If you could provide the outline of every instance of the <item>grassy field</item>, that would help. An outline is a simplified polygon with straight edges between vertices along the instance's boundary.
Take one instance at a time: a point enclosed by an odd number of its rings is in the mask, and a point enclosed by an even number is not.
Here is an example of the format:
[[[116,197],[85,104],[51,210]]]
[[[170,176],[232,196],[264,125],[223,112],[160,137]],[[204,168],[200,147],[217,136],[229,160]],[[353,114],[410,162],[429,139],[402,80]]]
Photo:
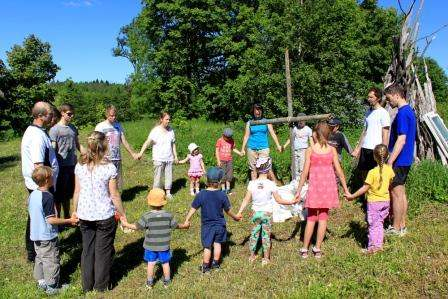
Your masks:
[[[366,224],[359,203],[343,203],[342,208],[332,211],[329,223],[329,232],[323,246],[324,258],[318,261],[313,258],[302,260],[298,256],[303,228],[303,224],[292,221],[274,225],[273,263],[266,267],[261,268],[261,262],[248,264],[248,240],[250,225],[247,219],[239,223],[228,220],[229,240],[224,256],[221,270],[204,276],[197,270],[201,260],[200,228],[198,214],[194,217],[192,227],[187,231],[178,230],[173,233],[172,244],[173,258],[172,262],[173,282],[169,289],[163,289],[160,279],[154,289],[149,291],[144,288],[146,266],[142,259],[143,233],[135,232],[126,235],[118,229],[115,244],[116,254],[113,269],[114,289],[104,294],[88,293],[87,298],[176,297],[413,297],[448,297],[448,209],[447,205],[448,171],[439,164],[425,162],[413,169],[409,182],[409,194],[411,205],[411,218],[408,223],[409,234],[402,238],[388,238],[383,252],[373,256],[365,256],[360,252],[366,241]],[[0,297],[14,297],[25,298],[44,297],[44,293],[38,291],[32,277],[32,265],[26,262],[24,246],[24,231],[26,220],[26,192],[21,175],[19,153],[20,139],[0,144]],[[148,188],[152,183],[152,168],[149,151],[143,161],[133,161],[124,151],[124,184],[122,196],[129,221],[136,220],[147,208],[145,198]],[[202,148],[207,166],[214,164],[213,150],[214,142],[224,128],[224,124],[199,121],[177,121],[174,126],[177,137],[180,158],[186,156],[188,142],[197,142]],[[79,266],[81,250],[80,232],[74,228],[62,233],[60,237],[62,257],[62,281],[70,284],[70,288],[59,296],[62,298],[82,297]],[[179,221],[183,220],[192,200],[188,192],[186,176],[187,165],[175,167],[174,186],[175,197],[165,208],[173,212]],[[128,139],[135,149],[141,146],[153,124],[152,120],[124,124]],[[235,210],[239,206],[245,191],[244,171],[246,158],[237,158],[238,179],[231,200]],[[274,153],[274,163],[287,165],[289,153]],[[236,131],[236,145],[241,146],[242,124],[232,124]],[[359,131],[348,131],[349,138],[353,143]],[[350,163],[345,156],[344,165],[347,173],[350,169]],[[283,143],[286,135],[284,130],[280,130]],[[83,137],[89,130],[82,130]]]

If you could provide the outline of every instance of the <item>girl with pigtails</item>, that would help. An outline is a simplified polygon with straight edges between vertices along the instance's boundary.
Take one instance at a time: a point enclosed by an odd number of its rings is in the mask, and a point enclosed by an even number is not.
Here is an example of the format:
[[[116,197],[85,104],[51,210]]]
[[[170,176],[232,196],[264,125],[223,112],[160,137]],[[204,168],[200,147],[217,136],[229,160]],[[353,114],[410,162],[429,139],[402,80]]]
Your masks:
[[[363,251],[366,253],[375,253],[382,250],[383,242],[383,227],[384,221],[389,214],[390,201],[389,186],[395,175],[393,170],[387,163],[388,156],[389,156],[387,147],[383,144],[379,144],[374,149],[373,153],[377,166],[368,172],[368,173],[363,186],[353,194],[346,195],[347,200],[352,200],[366,193],[367,193],[367,220],[369,225],[368,240],[368,247]]]

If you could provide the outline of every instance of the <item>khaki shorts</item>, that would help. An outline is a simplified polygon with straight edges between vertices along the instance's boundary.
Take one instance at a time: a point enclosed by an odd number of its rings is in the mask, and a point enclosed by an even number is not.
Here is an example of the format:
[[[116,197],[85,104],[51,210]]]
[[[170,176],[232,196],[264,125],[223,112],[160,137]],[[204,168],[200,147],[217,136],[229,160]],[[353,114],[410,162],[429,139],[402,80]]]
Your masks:
[[[269,157],[270,149],[268,148],[265,149],[257,150],[248,149],[247,151],[249,166],[251,170],[255,170],[256,168],[255,169],[257,159],[261,157],[265,157],[265,158]]]

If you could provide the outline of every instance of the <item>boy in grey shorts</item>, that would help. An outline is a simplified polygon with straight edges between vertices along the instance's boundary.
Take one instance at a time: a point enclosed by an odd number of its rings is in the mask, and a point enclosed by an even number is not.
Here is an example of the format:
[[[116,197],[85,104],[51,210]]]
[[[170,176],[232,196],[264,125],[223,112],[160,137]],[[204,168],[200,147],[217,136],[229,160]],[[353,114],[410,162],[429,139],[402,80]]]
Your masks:
[[[78,219],[73,218],[67,219],[58,218],[55,211],[53,195],[49,192],[49,188],[53,186],[52,177],[52,169],[46,166],[36,167],[32,174],[32,179],[39,187],[30,194],[29,198],[28,209],[30,217],[30,238],[34,243],[36,253],[34,269],[34,278],[38,281],[38,286],[48,294],[54,294],[60,291],[61,287],[59,283],[60,267],[60,262],[57,225],[69,224],[73,225],[77,223]]]
[[[234,152],[241,156],[243,154],[235,148],[235,144],[233,138],[233,132],[231,128],[226,128],[223,132],[222,137],[217,140],[216,145],[215,155],[217,160],[217,166],[223,169],[224,175],[222,181],[222,190],[228,194],[230,194],[230,186],[233,179],[233,161],[232,152]]]

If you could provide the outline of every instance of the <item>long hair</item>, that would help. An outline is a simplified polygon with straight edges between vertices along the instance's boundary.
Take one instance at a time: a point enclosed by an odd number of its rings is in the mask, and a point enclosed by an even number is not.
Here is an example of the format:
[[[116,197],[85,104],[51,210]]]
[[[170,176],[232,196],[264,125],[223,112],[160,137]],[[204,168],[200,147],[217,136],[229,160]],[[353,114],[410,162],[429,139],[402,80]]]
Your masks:
[[[379,182],[381,187],[383,181],[382,177],[383,167],[387,160],[389,155],[388,150],[388,149],[385,144],[380,144],[376,146],[375,147],[373,153],[375,161],[376,161],[379,167],[380,178]]]
[[[318,122],[314,128],[314,133],[316,134],[316,138],[319,144],[323,147],[324,147],[328,146],[328,142],[329,136],[331,131],[329,126],[328,126],[327,122],[321,121],[319,122]]]
[[[108,151],[108,142],[106,137],[104,133],[95,131],[88,136],[87,141],[87,148],[85,152],[81,155],[81,159],[80,164],[86,164],[90,167],[93,167],[103,162],[104,158]]]

